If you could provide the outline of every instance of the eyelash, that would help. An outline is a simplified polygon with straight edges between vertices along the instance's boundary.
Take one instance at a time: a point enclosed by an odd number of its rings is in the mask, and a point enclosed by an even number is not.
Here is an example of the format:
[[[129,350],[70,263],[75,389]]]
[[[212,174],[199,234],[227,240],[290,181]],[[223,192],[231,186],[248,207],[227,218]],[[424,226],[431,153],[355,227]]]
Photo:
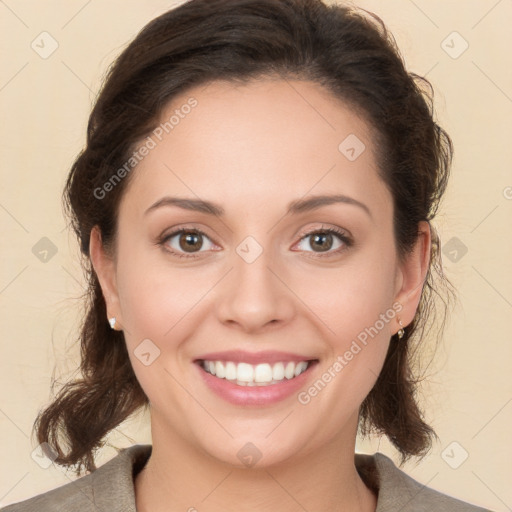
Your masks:
[[[329,228],[321,228],[301,233],[300,236],[299,242],[308,237],[317,234],[332,234],[338,237],[345,246],[336,250],[323,253],[314,253],[316,258],[330,257],[345,250],[353,245],[353,240],[341,229],[331,227]],[[194,259],[201,256],[197,253],[181,253],[167,247],[167,242],[175,236],[179,234],[187,232],[188,233],[199,234],[209,239],[210,237],[203,231],[198,228],[180,228],[164,236],[158,241],[158,245],[162,246],[169,253],[180,258],[190,258]],[[309,253],[313,251],[305,251]]]

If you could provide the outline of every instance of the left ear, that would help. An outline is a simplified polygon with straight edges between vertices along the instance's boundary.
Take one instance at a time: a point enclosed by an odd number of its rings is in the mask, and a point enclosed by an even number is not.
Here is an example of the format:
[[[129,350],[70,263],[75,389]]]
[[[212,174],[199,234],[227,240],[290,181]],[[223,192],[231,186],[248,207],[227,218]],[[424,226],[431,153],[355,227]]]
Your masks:
[[[411,323],[415,315],[420,300],[423,287],[429,267],[431,248],[431,235],[430,224],[426,221],[420,221],[418,225],[418,238],[412,250],[406,255],[404,260],[399,265],[396,280],[396,288],[395,301],[400,302],[403,308],[398,316],[402,321],[404,327]]]
[[[115,317],[117,326],[122,327],[123,323],[116,281],[116,267],[114,259],[106,250],[103,244],[101,232],[96,224],[92,229],[90,235],[90,259],[101,287],[107,310],[107,317],[106,321],[111,317]]]

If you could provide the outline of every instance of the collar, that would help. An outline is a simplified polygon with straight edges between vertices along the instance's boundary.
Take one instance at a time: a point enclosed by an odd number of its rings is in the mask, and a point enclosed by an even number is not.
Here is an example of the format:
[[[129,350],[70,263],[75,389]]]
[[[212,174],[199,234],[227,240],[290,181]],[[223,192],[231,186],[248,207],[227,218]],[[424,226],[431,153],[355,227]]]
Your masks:
[[[379,452],[372,455],[355,453],[355,465],[362,479],[378,496],[376,512],[414,512],[420,510],[430,510],[456,512],[489,512],[482,508],[478,508],[440,493],[421,484],[410,477],[398,468],[390,458]],[[150,456],[152,449],[152,445],[134,445],[121,451],[118,455],[88,475],[70,484],[80,487],[82,492],[92,493],[91,500],[100,511],[135,512],[134,476],[143,468]]]

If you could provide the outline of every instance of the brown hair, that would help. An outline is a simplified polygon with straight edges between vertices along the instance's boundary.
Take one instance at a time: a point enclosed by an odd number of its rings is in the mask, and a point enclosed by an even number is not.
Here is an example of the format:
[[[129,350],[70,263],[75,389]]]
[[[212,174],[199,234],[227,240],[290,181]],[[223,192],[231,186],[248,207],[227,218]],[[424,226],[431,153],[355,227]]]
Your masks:
[[[63,386],[52,403],[40,413],[34,426],[39,443],[47,442],[58,456],[55,462],[68,466],[76,465],[76,472],[95,470],[94,455],[108,433],[148,401],[132,370],[122,332],[111,331],[106,316],[106,307],[99,283],[89,261],[89,240],[92,227],[99,226],[105,246],[112,247],[116,231],[118,204],[132,174],[121,180],[102,198],[97,193],[130,157],[136,145],[156,127],[161,110],[173,97],[190,87],[218,79],[243,82],[267,76],[310,80],[322,85],[363,114],[376,132],[381,176],[393,196],[395,239],[399,256],[404,258],[417,239],[419,221],[433,219],[446,186],[452,154],[451,138],[433,121],[432,88],[426,80],[406,71],[394,40],[378,17],[360,9],[338,5],[327,6],[320,0],[191,0],[151,21],[119,56],[110,69],[89,119],[86,146],[73,164],[65,187],[64,202],[73,228],[79,240],[89,285],[86,310],[80,335],[81,349],[81,377]],[[416,315],[400,341],[392,340],[382,372],[360,409],[360,428],[363,435],[373,431],[387,435],[404,460],[411,455],[422,456],[430,447],[434,431],[425,423],[415,398],[418,380],[413,371],[414,340],[420,341],[435,322],[434,296],[449,282],[443,277],[437,237],[434,230],[430,267]],[[434,286],[435,275],[441,279]]]

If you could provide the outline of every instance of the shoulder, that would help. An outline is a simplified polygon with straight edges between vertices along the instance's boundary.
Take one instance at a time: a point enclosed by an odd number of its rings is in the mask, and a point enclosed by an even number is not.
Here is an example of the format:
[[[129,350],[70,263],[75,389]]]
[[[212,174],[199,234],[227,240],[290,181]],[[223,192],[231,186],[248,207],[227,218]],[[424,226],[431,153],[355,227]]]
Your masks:
[[[121,451],[118,455],[91,473],[50,491],[0,509],[0,512],[71,512],[75,511],[86,512],[96,512],[100,510],[108,510],[112,512],[135,512],[135,502],[133,480],[134,471],[143,466],[149,457],[151,450],[151,445],[135,445]]]
[[[372,456],[360,454],[356,454],[356,462],[357,466],[369,467],[373,466],[378,488],[378,504],[376,512],[393,512],[397,510],[404,512],[492,512],[487,509],[481,508],[449,496],[426,486],[413,479],[397,467],[391,459],[381,453],[377,453]]]

